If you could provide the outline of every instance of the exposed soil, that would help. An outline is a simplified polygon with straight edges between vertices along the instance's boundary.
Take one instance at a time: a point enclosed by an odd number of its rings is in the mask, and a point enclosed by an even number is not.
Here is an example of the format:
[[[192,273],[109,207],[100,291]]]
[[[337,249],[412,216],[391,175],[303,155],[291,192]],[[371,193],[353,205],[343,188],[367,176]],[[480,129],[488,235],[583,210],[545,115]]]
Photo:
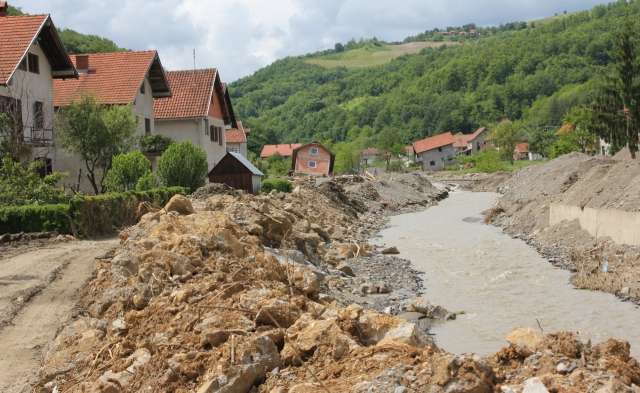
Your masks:
[[[0,391],[9,393],[30,391],[30,384],[36,382],[44,347],[54,339],[58,331],[72,315],[72,311],[78,299],[78,291],[91,277],[94,271],[94,258],[115,247],[118,243],[112,240],[86,242],[72,241],[65,243],[49,243],[47,247],[35,249],[33,243],[14,244],[11,248],[10,256],[4,255],[0,261],[0,268],[2,272],[0,279],[0,344]]]

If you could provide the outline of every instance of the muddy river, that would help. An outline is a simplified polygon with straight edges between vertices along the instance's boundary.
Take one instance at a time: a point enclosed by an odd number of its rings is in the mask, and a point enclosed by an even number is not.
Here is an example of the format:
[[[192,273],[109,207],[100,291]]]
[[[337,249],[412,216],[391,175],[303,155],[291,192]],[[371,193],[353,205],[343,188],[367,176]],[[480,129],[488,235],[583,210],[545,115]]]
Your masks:
[[[454,353],[473,352],[484,355],[497,351],[506,344],[504,337],[516,327],[538,327],[538,321],[546,333],[562,330],[578,331],[583,339],[591,339],[596,342],[612,337],[623,338],[630,342],[635,356],[640,355],[640,310],[632,304],[619,301],[613,295],[576,289],[569,284],[569,272],[554,267],[523,241],[511,238],[495,227],[483,224],[481,212],[493,206],[499,195],[491,193],[477,193],[457,191],[437,206],[422,212],[393,217],[388,228],[374,242],[397,246],[405,259],[411,260],[417,269],[425,272],[426,289],[425,298],[454,312],[465,312],[457,320],[436,325],[432,330],[439,347]]]

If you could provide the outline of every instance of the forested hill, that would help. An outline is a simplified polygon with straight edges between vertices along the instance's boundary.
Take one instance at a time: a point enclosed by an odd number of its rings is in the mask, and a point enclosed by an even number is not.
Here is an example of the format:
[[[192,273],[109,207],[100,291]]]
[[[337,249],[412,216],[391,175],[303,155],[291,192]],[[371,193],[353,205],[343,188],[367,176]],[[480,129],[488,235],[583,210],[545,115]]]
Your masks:
[[[70,29],[62,29],[59,31],[62,42],[69,53],[98,53],[120,51],[125,49],[119,47],[112,41],[108,39],[94,35],[88,35],[80,33]],[[10,6],[9,5],[8,15],[23,15],[23,13],[20,9]]]
[[[376,67],[322,67],[309,60],[327,55],[323,54],[284,59],[230,85],[236,112],[252,129],[251,147],[254,151],[263,143],[320,140],[331,144],[338,151],[348,147],[378,144],[381,139],[407,143],[417,138],[446,130],[470,131],[480,126],[490,125],[504,118],[514,120],[523,119],[534,133],[543,127],[560,125],[568,110],[584,101],[594,78],[602,74],[611,60],[611,49],[615,30],[625,15],[630,15],[636,24],[640,19],[640,0],[622,1],[597,7],[592,10],[516,25],[521,27],[463,42],[455,46],[427,47],[419,53],[402,56]]]

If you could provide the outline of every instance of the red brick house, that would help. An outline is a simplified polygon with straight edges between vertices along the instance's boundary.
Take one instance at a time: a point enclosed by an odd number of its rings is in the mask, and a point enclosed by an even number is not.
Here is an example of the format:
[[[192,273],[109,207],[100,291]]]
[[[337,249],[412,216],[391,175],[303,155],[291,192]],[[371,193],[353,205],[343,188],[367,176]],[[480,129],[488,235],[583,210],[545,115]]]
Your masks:
[[[294,149],[292,157],[292,171],[296,174],[304,174],[314,176],[329,176],[333,174],[333,169],[335,157],[325,146],[317,142],[311,142],[313,143],[306,144]]]

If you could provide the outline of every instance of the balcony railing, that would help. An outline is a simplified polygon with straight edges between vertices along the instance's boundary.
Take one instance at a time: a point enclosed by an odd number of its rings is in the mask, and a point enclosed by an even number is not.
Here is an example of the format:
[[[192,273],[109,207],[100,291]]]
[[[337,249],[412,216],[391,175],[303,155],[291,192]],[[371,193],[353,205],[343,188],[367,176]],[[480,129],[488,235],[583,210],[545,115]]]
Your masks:
[[[42,128],[26,127],[24,131],[24,136],[23,141],[27,144],[35,146],[52,146],[54,143],[54,129]]]

